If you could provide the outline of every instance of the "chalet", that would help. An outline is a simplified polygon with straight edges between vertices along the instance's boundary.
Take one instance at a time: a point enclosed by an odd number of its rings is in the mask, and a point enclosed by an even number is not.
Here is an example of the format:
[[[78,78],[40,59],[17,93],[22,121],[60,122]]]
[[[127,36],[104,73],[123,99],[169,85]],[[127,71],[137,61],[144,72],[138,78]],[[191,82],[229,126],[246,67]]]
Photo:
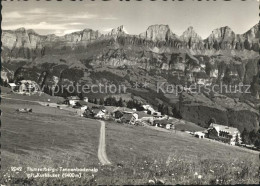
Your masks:
[[[74,106],[76,105],[76,103],[80,101],[80,98],[77,96],[69,96],[71,97],[67,97],[65,101],[66,104]]]
[[[98,110],[100,109],[94,109],[94,113],[95,113],[94,117],[96,118],[100,118],[100,119],[104,118],[106,114],[106,110],[104,109]]]
[[[12,89],[13,91],[17,86],[19,86],[14,83],[8,83],[8,87]]]
[[[88,103],[82,100],[80,100],[74,104],[77,106],[82,110],[86,110],[88,107]]]
[[[88,100],[89,102],[88,97],[84,97],[83,100],[83,101],[88,102]]]
[[[165,128],[169,130],[172,129],[173,125],[171,124],[166,124]]]
[[[124,113],[122,117],[121,118],[121,122],[124,123],[130,123],[130,122],[132,118],[132,113]]]
[[[211,138],[222,141],[226,143],[228,143],[232,145],[240,144],[241,142],[241,134],[238,129],[233,127],[221,125],[213,123],[209,126],[209,127],[207,131],[208,132],[207,134],[209,138]]]
[[[205,133],[200,131],[198,131],[194,133],[194,136],[198,138],[205,138]]]
[[[168,120],[164,119],[162,120],[154,120],[153,122],[153,126],[161,127],[162,128],[166,128],[166,125],[169,124]]]
[[[130,119],[130,124],[135,124],[135,123],[138,119],[138,114],[137,113],[133,113],[132,116],[131,121]]]
[[[145,112],[146,111],[148,113],[154,114],[153,113],[156,111],[149,105],[142,105],[142,106]]]
[[[113,112],[112,115],[115,119],[119,119],[120,118],[124,115],[123,111],[119,110],[117,110]]]
[[[154,112],[153,114],[154,118],[161,118],[162,117],[161,112]]]

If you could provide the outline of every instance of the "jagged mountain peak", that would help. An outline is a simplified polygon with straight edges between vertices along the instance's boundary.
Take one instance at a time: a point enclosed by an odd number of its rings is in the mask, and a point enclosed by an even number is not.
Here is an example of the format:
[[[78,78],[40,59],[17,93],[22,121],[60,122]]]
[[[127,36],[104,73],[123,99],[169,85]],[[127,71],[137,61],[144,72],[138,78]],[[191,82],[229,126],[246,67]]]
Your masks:
[[[169,29],[170,31],[170,29],[169,25],[159,24],[153,24],[155,25],[150,25],[147,30],[152,29]]]
[[[223,40],[229,39],[227,40],[234,40],[236,36],[236,35],[232,29],[228,26],[224,26],[224,27],[217,28],[213,30],[209,37],[206,39],[211,40],[219,39],[218,40],[220,39]]]
[[[115,35],[128,34],[128,33],[123,25],[120,26],[111,30],[107,35]]]
[[[189,26],[186,31],[194,31],[194,30],[193,26]]]
[[[187,40],[191,40],[189,39],[196,40],[202,40],[201,36],[200,36],[197,34],[192,26],[189,27],[185,30],[181,36],[181,39],[186,41]]]
[[[255,25],[249,30],[245,33],[243,35],[245,38],[250,40],[251,39],[255,38],[259,38],[260,35],[259,30],[259,23],[258,23]]]
[[[154,25],[149,26],[146,32],[140,34],[140,37],[145,38],[149,40],[156,41],[166,41],[170,39],[171,38],[176,37],[172,32],[169,26],[170,25],[156,24]]]
[[[14,31],[19,32],[25,32],[27,30],[23,27],[17,29]]]

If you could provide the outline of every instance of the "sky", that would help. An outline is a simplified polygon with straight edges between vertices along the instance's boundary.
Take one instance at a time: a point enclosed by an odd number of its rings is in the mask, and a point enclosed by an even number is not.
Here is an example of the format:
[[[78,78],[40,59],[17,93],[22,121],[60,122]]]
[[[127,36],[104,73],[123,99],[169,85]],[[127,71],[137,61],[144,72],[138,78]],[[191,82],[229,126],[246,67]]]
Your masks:
[[[207,38],[214,29],[225,26],[229,26],[236,34],[242,34],[259,22],[259,0],[249,0],[245,1],[239,0],[226,1],[222,0],[212,1],[201,1],[193,0],[175,1],[167,0],[169,1],[157,0],[153,1],[149,0],[138,1],[134,0],[126,1],[113,0],[107,1],[97,0],[93,1],[89,0],[76,1],[64,0],[59,2],[54,0],[50,1],[8,1],[2,1],[2,29],[7,30],[16,29],[22,27],[29,29],[33,29],[38,33],[43,35],[50,34],[62,35],[89,28],[100,31],[102,33],[107,33],[113,28],[123,25],[129,34],[139,34],[146,31],[149,25],[162,24],[169,25],[173,33],[180,35],[191,25],[194,29],[202,38]]]

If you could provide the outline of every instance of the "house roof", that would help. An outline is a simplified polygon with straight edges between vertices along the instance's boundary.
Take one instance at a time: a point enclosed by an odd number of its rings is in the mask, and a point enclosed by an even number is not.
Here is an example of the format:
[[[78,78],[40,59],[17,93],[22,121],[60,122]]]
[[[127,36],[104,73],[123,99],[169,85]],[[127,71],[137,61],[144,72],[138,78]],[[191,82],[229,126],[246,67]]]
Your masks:
[[[239,132],[240,131],[236,128],[228,126],[221,125],[213,123],[212,123],[209,128],[214,128],[218,131],[216,132],[222,131],[227,132],[232,135]]]
[[[121,117],[124,118],[127,120],[131,120],[132,116],[132,114],[126,113]]]
[[[119,107],[115,108],[112,112],[113,113],[117,111],[120,111],[124,113],[133,113],[135,112],[131,109],[124,107]]]
[[[9,86],[18,86],[14,83],[8,83]]]
[[[101,110],[97,108],[93,108],[95,109],[92,109],[92,111],[94,114],[98,114]]]
[[[71,96],[66,98],[69,100],[79,100],[81,99],[77,96]]]

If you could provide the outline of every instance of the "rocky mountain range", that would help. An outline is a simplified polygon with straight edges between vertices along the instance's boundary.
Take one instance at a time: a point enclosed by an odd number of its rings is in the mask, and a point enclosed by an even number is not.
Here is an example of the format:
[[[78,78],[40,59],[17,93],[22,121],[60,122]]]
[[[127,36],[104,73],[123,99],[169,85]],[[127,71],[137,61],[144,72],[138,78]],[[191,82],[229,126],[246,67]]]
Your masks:
[[[259,127],[259,114],[256,102],[260,92],[259,81],[259,23],[243,34],[236,34],[228,26],[215,29],[207,38],[203,40],[191,26],[180,36],[173,33],[168,25],[150,25],[146,31],[138,35],[130,35],[123,26],[113,29],[108,34],[103,34],[98,31],[87,29],[62,36],[37,34],[35,31],[22,28],[15,30],[2,30],[2,51],[1,55],[2,67],[1,77],[5,81],[18,81],[22,79],[32,79],[42,86],[47,86],[50,90],[53,86],[74,83],[124,83],[131,90],[130,97],[138,97],[143,101],[148,101],[155,106],[161,102],[177,108],[179,103],[178,96],[153,93],[150,99],[143,95],[143,89],[133,90],[132,85],[137,82],[141,84],[147,80],[151,85],[148,91],[156,92],[155,84],[159,81],[176,84],[195,83],[212,85],[222,83],[233,85],[240,83],[251,85],[251,95],[238,94],[219,96],[218,101],[208,98],[208,95],[186,95],[186,103],[180,112],[183,118],[201,125],[206,126],[211,117],[216,118],[217,122],[229,125],[238,126],[242,131],[244,127],[255,128]],[[231,108],[222,103],[231,98],[230,102],[236,109]],[[237,120],[231,119],[237,115],[244,116],[245,120]]]
[[[203,40],[194,30],[193,27],[189,27],[181,36],[178,36],[172,32],[168,25],[155,25],[149,26],[147,30],[139,35],[133,35],[127,34],[123,26],[118,27],[107,34],[102,34],[98,31],[95,31],[91,29],[87,29],[62,36],[50,35],[43,36],[36,33],[35,31],[22,28],[15,30],[3,30],[2,35],[2,42],[4,51],[4,57],[19,57],[27,59],[32,59],[36,57],[41,57],[49,54],[49,48],[60,48],[77,52],[77,49],[82,48],[87,48],[90,43],[106,41],[115,42],[134,45],[138,46],[142,45],[150,47],[157,47],[162,48],[167,47],[167,52],[173,52],[175,48],[184,51],[191,49],[196,50],[195,54],[203,54],[210,50],[216,50],[213,52],[224,50],[232,50],[243,51],[245,50],[257,52],[259,51],[259,41],[258,43],[259,35],[259,24],[256,24],[255,26],[245,33],[240,35],[235,33],[228,27],[223,27],[213,30],[209,37]]]

